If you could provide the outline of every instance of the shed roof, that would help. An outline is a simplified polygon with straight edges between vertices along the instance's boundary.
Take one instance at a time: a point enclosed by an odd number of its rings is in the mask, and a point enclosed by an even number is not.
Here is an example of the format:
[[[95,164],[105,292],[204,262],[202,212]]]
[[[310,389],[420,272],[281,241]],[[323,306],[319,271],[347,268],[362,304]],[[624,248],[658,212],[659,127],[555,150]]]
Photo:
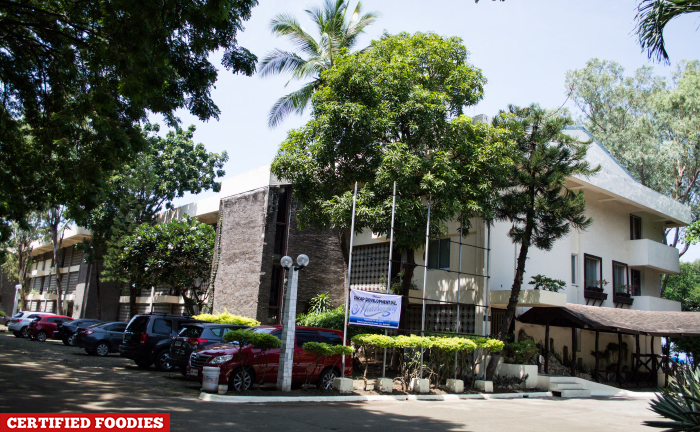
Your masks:
[[[619,333],[677,337],[690,336],[700,336],[700,312],[675,312],[645,311],[615,308],[589,306],[567,303],[566,307],[533,308],[521,315],[518,320],[523,323],[557,326],[562,327],[571,327]]]

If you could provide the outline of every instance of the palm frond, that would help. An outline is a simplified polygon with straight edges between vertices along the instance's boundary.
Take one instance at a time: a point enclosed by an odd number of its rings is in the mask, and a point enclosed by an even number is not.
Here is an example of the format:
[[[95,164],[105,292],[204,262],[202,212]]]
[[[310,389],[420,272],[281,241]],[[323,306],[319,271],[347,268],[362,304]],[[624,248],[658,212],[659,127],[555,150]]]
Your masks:
[[[265,56],[258,65],[258,73],[263,77],[287,73],[292,73],[296,70],[303,67],[305,60],[297,55],[296,53],[274,49]]]
[[[655,58],[658,62],[670,64],[669,56],[665,48],[665,43],[663,33],[665,26],[673,19],[679,16],[687,13],[700,12],[700,0],[642,0],[637,8],[637,13],[635,19],[637,21],[636,32],[642,50],[646,50],[649,59]]]
[[[306,84],[298,90],[284,96],[275,102],[268,115],[268,126],[273,128],[279,125],[289,114],[294,113],[301,115],[311,100],[312,95],[319,84],[319,80],[315,80]]]
[[[278,36],[287,36],[295,47],[307,55],[317,55],[320,53],[318,44],[312,35],[305,31],[297,20],[293,16],[281,14],[273,18],[270,25],[272,33]]]

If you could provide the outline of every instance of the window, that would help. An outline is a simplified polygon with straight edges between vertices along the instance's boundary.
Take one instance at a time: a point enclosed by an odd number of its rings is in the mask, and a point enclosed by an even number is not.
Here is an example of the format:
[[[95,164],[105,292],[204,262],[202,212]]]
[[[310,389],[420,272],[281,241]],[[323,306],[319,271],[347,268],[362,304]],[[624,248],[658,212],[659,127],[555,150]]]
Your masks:
[[[630,215],[630,239],[633,240],[642,239],[641,232],[641,223],[642,221],[640,217],[634,215]]]
[[[589,255],[585,255],[584,275],[585,279],[585,288],[588,289],[594,288],[593,289],[599,288],[597,282],[603,279],[602,274],[601,258]]]
[[[170,335],[172,330],[172,321],[170,320],[156,319],[153,326],[153,333]]]
[[[332,345],[342,345],[342,339],[340,336],[333,332],[325,331],[319,331],[321,338],[323,343],[326,343]]]
[[[627,293],[627,266],[628,265],[613,261],[613,285],[615,293]]]
[[[304,343],[311,342],[320,342],[318,334],[316,331],[300,330],[296,330],[296,347],[303,347]]]
[[[572,254],[571,257],[571,281],[572,285],[578,285],[578,255],[576,254]]]
[[[449,269],[450,265],[450,245],[451,243],[449,237],[444,239],[432,240],[429,242],[428,255],[428,269]]]
[[[284,272],[280,264],[280,259],[286,254],[287,248],[287,242],[289,213],[291,197],[291,187],[279,187],[277,203],[277,213],[275,231],[275,236],[273,246],[273,264],[269,294],[268,313],[267,324],[277,324],[281,321],[280,310],[282,299],[284,276]]]
[[[630,272],[630,284],[634,287],[632,295],[636,296],[640,296],[641,294],[641,273],[639,270],[631,269]]]

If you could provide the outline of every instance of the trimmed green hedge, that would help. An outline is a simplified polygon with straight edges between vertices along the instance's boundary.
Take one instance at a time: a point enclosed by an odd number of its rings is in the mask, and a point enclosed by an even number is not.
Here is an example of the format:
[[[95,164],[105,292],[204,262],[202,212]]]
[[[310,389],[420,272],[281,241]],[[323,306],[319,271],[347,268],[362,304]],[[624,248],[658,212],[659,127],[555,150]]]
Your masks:
[[[226,310],[223,313],[215,312],[215,314],[202,314],[193,316],[193,318],[198,320],[221,324],[244,325],[252,327],[258,326],[262,323],[254,319],[236,315],[232,314]]]

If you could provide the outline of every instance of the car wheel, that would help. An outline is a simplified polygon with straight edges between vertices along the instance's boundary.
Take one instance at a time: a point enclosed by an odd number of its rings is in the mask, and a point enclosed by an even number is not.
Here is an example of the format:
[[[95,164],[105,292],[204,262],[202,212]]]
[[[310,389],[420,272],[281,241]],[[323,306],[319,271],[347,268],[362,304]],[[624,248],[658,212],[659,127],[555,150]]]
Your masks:
[[[109,347],[106,343],[102,342],[96,346],[95,350],[94,350],[97,355],[103,357],[108,355],[109,353]]]
[[[339,377],[337,372],[334,368],[330,367],[322,371],[322,372],[317,383],[317,389],[324,391],[332,389],[334,379]]]
[[[69,343],[69,338],[65,338],[65,336],[62,340],[63,344],[67,346],[71,346],[70,341]]]
[[[76,334],[74,334],[67,338],[68,345],[71,346],[75,346],[76,338]]]
[[[19,331],[20,337],[25,338],[29,337],[29,330],[27,326],[24,327]]]
[[[148,369],[152,363],[147,361],[139,360],[134,360],[137,366],[142,369]]]
[[[43,331],[39,331],[36,336],[35,338],[40,342],[45,342],[47,338],[47,333]]]
[[[96,355],[96,353],[94,349],[88,349],[86,348],[85,350],[87,354],[92,355]]]
[[[174,368],[170,362],[167,350],[162,350],[156,354],[155,360],[154,362],[156,367],[159,371],[166,372],[171,372]]]
[[[229,388],[235,391],[243,391],[248,390],[252,387],[254,380],[254,375],[252,369],[248,368],[239,367],[232,372],[229,377]]]

